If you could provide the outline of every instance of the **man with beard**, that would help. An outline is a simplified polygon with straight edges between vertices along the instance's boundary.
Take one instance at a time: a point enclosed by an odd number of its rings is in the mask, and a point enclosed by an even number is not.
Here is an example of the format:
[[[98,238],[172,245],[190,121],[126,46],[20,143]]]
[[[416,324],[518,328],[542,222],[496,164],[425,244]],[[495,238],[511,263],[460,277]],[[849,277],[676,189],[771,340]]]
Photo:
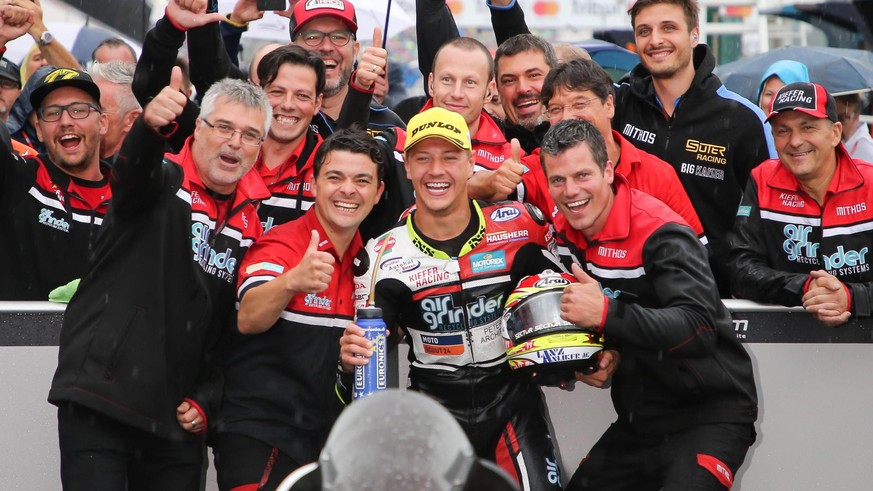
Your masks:
[[[2,146],[0,168],[0,230],[4,230],[5,240],[0,241],[0,258],[4,259],[0,279],[0,300],[47,300],[50,291],[83,276],[111,195],[107,167],[101,164],[99,152],[101,138],[107,131],[107,116],[101,111],[99,90],[87,73],[72,69],[58,68],[48,71],[39,79],[29,99],[37,114],[37,130],[47,149],[45,154],[24,158],[13,152],[6,126],[0,125]],[[15,39],[16,35],[6,36],[16,27],[7,22],[0,26],[2,39]]]
[[[710,262],[721,296],[730,297],[729,280],[726,261],[728,252],[727,239],[750,169],[776,155],[769,129],[760,110],[744,98],[727,90],[713,72],[716,62],[711,50],[707,45],[699,43],[698,8],[696,0],[638,0],[629,11],[641,63],[630,73],[629,80],[616,88],[613,128],[639,148],[662,159],[674,167],[699,217],[711,247]],[[492,8],[492,21],[498,41],[528,31],[519,2],[509,2],[506,7]]]
[[[322,105],[312,122],[323,139],[329,136],[335,129],[348,126],[353,121],[366,118],[370,130],[375,131],[404,126],[402,120],[388,108],[371,102],[375,78],[387,71],[387,52],[381,48],[381,35],[361,53],[361,47],[357,37],[357,19],[354,5],[349,0],[309,0],[297,2],[293,9],[290,20],[290,35],[292,43],[319,54],[325,62],[325,85]],[[218,20],[227,20],[219,14],[206,14],[204,0],[173,0],[186,5],[184,10],[203,13],[197,15],[212,16],[211,21],[192,26],[188,36],[189,55],[191,62],[192,81],[199,92],[223,77],[244,78],[242,71],[231,62],[220,34]],[[232,15],[234,23],[241,24],[258,19],[263,15],[253,0],[238,0]],[[186,22],[184,16],[172,16],[175,22]],[[359,70],[353,69],[360,52]],[[400,144],[397,152],[403,152]],[[346,114],[350,119],[340,118]]]
[[[544,81],[549,72],[557,66],[557,56],[551,44],[539,37],[529,34],[522,34],[510,38],[500,44],[495,55],[496,78],[498,90],[506,117],[504,123],[504,133],[507,139],[518,138],[523,150],[530,153],[540,146],[541,139],[550,124],[543,119],[544,106],[541,102],[540,95]]]
[[[638,147],[663,159],[674,167],[700,218],[711,247],[710,264],[722,297],[730,298],[727,260],[729,249],[727,235],[733,224],[736,210],[751,169],[776,155],[770,130],[759,108],[740,96],[727,90],[713,72],[716,63],[713,53],[707,45],[699,43],[698,6],[695,0],[638,0],[629,11],[641,62],[631,73],[628,81],[616,89],[616,112],[612,126]]]

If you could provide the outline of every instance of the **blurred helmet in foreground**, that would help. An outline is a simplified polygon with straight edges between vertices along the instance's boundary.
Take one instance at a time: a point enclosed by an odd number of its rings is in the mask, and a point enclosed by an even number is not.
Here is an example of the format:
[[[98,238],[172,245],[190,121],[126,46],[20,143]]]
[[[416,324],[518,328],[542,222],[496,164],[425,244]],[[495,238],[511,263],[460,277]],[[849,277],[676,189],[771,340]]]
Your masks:
[[[530,378],[541,385],[555,385],[575,378],[574,372],[593,373],[597,368],[603,348],[603,336],[593,331],[581,328],[561,318],[561,296],[565,287],[578,281],[568,273],[557,273],[548,270],[540,274],[523,277],[507,300],[502,320],[503,333],[509,365],[518,375]]]

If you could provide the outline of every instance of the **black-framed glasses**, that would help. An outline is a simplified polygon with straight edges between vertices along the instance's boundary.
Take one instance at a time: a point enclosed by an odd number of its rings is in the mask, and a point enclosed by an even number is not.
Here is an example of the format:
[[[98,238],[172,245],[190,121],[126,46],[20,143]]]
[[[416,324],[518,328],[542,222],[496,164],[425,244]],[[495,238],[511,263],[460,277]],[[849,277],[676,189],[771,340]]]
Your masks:
[[[326,36],[335,46],[340,47],[347,45],[355,36],[355,34],[349,31],[339,30],[328,33],[315,30],[309,30],[298,33],[298,38],[302,40],[305,45],[312,47],[316,47],[320,45]]]
[[[263,143],[264,138],[257,134],[251,131],[247,131],[236,129],[228,125],[222,123],[214,124],[205,119],[200,119],[206,124],[215,131],[219,138],[230,140],[234,135],[239,132],[241,141],[243,144],[251,146],[259,146]]]
[[[42,107],[37,110],[37,114],[40,119],[45,122],[55,122],[59,120],[65,110],[72,119],[80,120],[86,118],[90,115],[92,111],[102,112],[99,108],[92,104],[81,102],[77,102],[67,105],[53,105]]]
[[[571,112],[577,114],[585,110],[593,101],[598,99],[597,96],[589,99],[577,101],[570,104],[562,105],[551,105],[546,108],[544,112],[548,120],[553,120],[561,116],[566,108],[570,108]]]

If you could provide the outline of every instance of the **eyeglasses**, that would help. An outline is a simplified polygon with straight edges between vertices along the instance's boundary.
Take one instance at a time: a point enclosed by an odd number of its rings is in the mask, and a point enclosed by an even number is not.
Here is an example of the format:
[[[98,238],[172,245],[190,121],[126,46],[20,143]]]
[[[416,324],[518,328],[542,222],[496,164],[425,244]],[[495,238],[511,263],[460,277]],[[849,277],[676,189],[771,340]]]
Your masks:
[[[298,38],[302,40],[307,46],[316,47],[320,45],[325,37],[328,37],[332,44],[338,47],[346,46],[355,36],[354,33],[349,31],[339,30],[328,33],[315,30],[309,30],[298,33]]]
[[[48,106],[37,109],[37,114],[40,119],[45,122],[55,122],[59,120],[65,110],[72,119],[80,120],[86,118],[90,115],[92,110],[100,113],[100,108],[88,103],[78,102],[62,106],[56,105]]]
[[[260,146],[265,139],[254,132],[239,130],[225,124],[213,124],[205,119],[200,119],[206,124],[215,131],[215,132],[220,138],[228,140],[232,138],[234,134],[239,133],[241,142],[246,145],[253,146]]]
[[[577,101],[573,103],[564,105],[553,105],[546,107],[545,114],[550,121],[561,117],[564,112],[565,108],[570,108],[572,113],[578,113],[584,111],[593,101],[599,99],[595,97],[585,100]]]
[[[19,85],[14,81],[6,79],[0,79],[0,89],[8,90],[13,89],[18,89]]]

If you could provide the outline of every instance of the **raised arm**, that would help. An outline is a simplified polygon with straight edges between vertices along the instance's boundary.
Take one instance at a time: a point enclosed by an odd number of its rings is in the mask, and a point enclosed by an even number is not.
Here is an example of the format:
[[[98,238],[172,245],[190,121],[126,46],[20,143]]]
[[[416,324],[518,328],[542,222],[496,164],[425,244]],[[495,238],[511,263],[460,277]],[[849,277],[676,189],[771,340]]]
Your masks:
[[[53,65],[62,68],[70,68],[81,70],[82,68],[79,63],[69,50],[56,39],[46,43],[41,41],[47,41],[46,36],[48,30],[43,21],[43,12],[39,0],[12,0],[12,5],[18,6],[31,11],[33,14],[33,23],[27,31],[33,39],[35,43],[39,44],[39,49],[43,57],[49,65]]]

